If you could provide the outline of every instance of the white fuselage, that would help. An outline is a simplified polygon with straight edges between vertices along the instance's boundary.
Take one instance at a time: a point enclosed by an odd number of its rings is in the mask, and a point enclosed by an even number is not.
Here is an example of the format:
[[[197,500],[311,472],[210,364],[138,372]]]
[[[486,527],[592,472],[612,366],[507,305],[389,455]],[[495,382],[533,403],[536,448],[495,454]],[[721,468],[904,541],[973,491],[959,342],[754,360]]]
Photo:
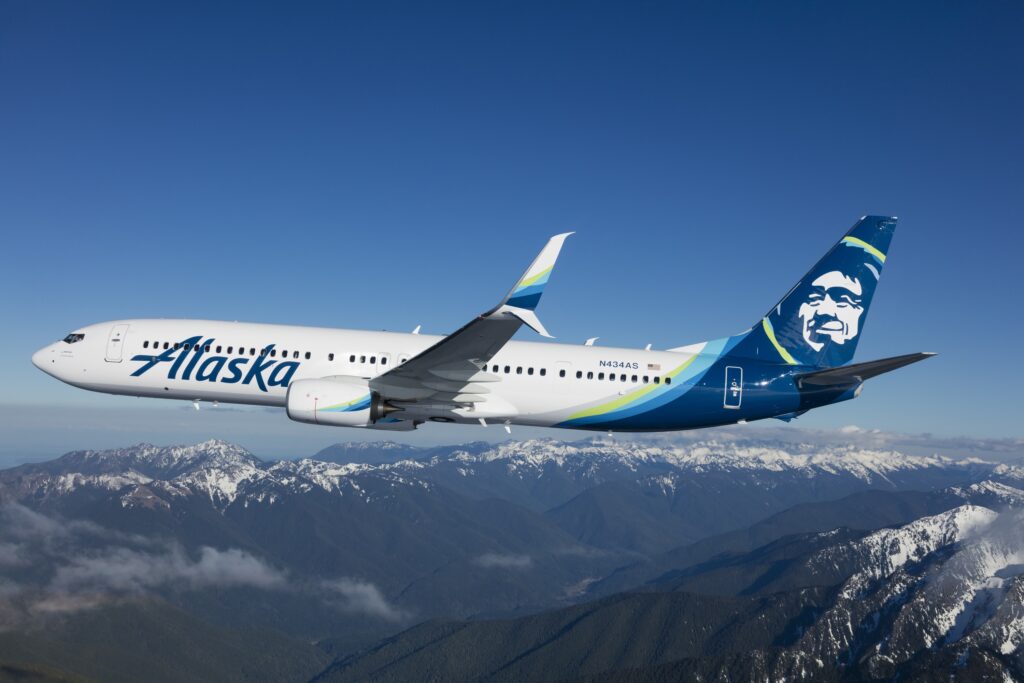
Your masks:
[[[133,396],[285,407],[288,387],[295,380],[343,376],[371,379],[397,366],[442,339],[431,335],[203,320],[136,319],[98,323],[75,331],[84,337],[72,344],[62,340],[42,349],[33,356],[34,365],[72,386],[99,392]],[[483,404],[449,413],[456,422],[476,422],[481,419],[548,427],[561,421],[574,407],[621,396],[662,379],[666,372],[686,361],[699,348],[662,351],[532,342],[509,342],[487,364],[487,371],[501,378],[487,385],[489,392]],[[152,364],[139,357],[152,357],[196,336],[203,352],[186,357],[176,368],[170,359]],[[272,344],[272,352],[260,353]],[[421,419],[432,419],[428,411]]]

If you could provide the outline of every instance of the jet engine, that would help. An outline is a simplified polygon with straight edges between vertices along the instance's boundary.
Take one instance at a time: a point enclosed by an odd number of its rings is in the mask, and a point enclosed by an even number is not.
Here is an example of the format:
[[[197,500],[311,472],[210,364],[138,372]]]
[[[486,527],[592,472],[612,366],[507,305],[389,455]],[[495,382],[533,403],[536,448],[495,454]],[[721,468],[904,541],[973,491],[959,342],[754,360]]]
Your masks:
[[[359,427],[369,427],[395,409],[385,406],[383,399],[369,388],[367,380],[356,377],[338,376],[321,379],[307,379],[294,381],[289,386],[287,396],[287,414],[290,419],[301,422],[323,425]]]

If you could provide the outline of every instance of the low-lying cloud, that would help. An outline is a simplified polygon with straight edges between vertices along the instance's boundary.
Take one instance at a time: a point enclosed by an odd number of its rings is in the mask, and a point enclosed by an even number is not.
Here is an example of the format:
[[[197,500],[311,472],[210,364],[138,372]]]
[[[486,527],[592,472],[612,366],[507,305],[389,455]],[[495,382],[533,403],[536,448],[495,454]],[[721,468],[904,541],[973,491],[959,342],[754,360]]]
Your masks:
[[[183,586],[191,588],[246,586],[265,589],[281,587],[286,584],[285,575],[250,554],[238,549],[219,550],[209,547],[201,547],[198,559],[191,559],[179,545],[171,545],[166,551],[158,553],[142,552],[128,548],[115,548],[101,554],[71,558],[67,564],[58,568],[50,586],[59,591],[82,590],[111,590],[123,592],[140,592],[149,589],[171,586]]]
[[[394,606],[388,602],[378,587],[371,583],[356,579],[343,577],[321,583],[325,588],[336,596],[333,602],[335,606],[343,610],[395,622],[407,619],[409,615],[404,611]]]
[[[175,540],[128,534],[80,520],[65,520],[44,515],[17,504],[0,505],[0,631],[37,625],[47,616],[83,611],[175,592],[216,588],[244,588],[312,595],[341,611],[398,622],[410,615],[388,602],[381,590],[370,582],[345,577],[326,581],[303,580],[240,548],[221,549],[205,546],[189,550]]]
[[[487,568],[495,568],[526,569],[531,567],[533,563],[532,558],[528,555],[491,553],[486,553],[474,559],[475,564]]]

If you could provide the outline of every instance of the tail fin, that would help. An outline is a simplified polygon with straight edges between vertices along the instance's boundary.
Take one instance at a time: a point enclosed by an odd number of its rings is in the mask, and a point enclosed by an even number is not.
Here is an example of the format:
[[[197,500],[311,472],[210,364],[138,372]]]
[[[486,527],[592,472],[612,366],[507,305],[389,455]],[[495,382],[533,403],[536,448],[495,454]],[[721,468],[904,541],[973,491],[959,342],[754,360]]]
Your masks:
[[[824,367],[833,367],[845,364],[852,360],[881,272],[896,224],[896,217],[867,216],[860,219],[832,249],[825,255],[755,327],[753,337],[761,330],[774,351],[785,363]],[[767,348],[759,354],[771,351]]]

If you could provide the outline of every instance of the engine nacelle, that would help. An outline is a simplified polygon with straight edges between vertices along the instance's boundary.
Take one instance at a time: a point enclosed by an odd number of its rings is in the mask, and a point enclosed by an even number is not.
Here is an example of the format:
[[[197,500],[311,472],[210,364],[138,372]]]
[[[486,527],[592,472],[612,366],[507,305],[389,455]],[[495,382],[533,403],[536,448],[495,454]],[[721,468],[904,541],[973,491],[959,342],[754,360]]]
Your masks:
[[[323,379],[307,379],[294,381],[289,386],[287,396],[287,414],[290,419],[302,422],[322,425],[364,427],[372,425],[387,412],[380,396],[370,390],[367,380],[356,377],[339,376]]]

